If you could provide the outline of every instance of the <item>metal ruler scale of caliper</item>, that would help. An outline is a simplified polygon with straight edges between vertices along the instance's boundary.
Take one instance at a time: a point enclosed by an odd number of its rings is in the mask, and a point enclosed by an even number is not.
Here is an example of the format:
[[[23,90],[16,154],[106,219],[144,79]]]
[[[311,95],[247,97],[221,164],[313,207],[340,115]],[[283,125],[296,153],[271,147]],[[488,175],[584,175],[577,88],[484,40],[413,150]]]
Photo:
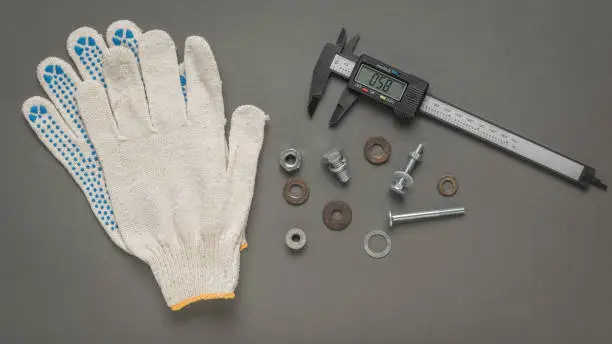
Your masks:
[[[420,78],[406,73],[392,66],[365,54],[357,56],[353,53],[360,37],[356,34],[346,43],[346,32],[343,28],[336,43],[326,43],[313,72],[308,107],[309,115],[313,115],[325,90],[330,76],[334,75],[348,81],[347,87],[343,93],[329,122],[330,128],[338,125],[353,104],[360,98],[366,98],[391,109],[399,120],[410,120],[417,114],[426,115],[483,141],[501,150],[516,156],[568,181],[581,188],[586,189],[591,185],[607,191],[607,185],[595,176],[595,169],[470,113],[427,94],[429,84]]]

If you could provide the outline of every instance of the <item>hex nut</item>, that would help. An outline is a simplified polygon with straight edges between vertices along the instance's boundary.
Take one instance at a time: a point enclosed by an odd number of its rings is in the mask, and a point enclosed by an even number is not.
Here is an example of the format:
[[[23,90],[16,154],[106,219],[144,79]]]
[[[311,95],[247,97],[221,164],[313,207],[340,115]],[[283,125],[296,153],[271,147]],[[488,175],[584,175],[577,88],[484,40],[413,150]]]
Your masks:
[[[297,149],[293,148],[287,148],[282,150],[280,156],[280,165],[283,170],[288,173],[292,173],[296,171],[300,168],[302,160],[301,153]]]

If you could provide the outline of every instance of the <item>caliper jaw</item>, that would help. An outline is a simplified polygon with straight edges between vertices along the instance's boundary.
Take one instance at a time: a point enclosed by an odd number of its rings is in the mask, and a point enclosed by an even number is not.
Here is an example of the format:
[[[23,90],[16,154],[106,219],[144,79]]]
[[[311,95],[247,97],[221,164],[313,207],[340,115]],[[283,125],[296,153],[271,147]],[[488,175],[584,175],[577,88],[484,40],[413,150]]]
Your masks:
[[[314,68],[309,95],[308,110],[309,115],[312,117],[326,89],[329,79],[332,74],[332,71],[330,67],[335,57],[340,54],[350,60],[356,61],[357,57],[352,55],[359,40],[359,36],[356,35],[351,38],[347,44],[346,39],[346,30],[342,28],[335,44],[333,43],[326,43]]]

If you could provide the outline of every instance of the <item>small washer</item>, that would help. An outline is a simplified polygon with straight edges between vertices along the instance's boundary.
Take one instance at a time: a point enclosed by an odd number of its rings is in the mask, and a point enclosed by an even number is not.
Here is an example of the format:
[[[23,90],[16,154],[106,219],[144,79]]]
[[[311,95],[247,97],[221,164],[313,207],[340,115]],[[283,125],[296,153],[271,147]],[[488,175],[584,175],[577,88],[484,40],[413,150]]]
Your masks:
[[[391,239],[389,235],[383,231],[379,230],[375,230],[367,234],[364,240],[364,249],[371,258],[378,259],[386,257],[391,251]],[[371,250],[369,246],[369,242],[371,238],[376,237],[374,236],[379,236],[383,238],[386,242],[386,247],[380,252],[375,252]]]
[[[307,241],[306,234],[302,229],[298,228],[291,228],[286,234],[285,238],[285,242],[287,247],[295,251],[301,250],[306,245]]]
[[[391,146],[389,142],[385,138],[381,137],[372,137],[366,141],[363,152],[366,160],[372,164],[377,165],[383,164],[389,160],[391,153]],[[379,146],[382,150],[382,153],[379,155],[375,155],[374,148]]]
[[[340,201],[332,201],[327,204],[324,208],[322,213],[324,222],[326,226],[330,229],[335,230],[343,230],[349,226],[352,220],[352,211],[350,207],[347,203]],[[338,219],[334,219],[334,214],[339,212],[340,216]]]
[[[441,177],[437,185],[437,189],[439,193],[439,194],[445,197],[451,197],[455,195],[457,193],[458,189],[458,184],[457,180],[454,176],[450,175],[446,175],[442,177]],[[450,188],[446,189],[445,186],[446,184],[450,184]]]
[[[283,191],[283,196],[287,203],[294,205],[300,205],[304,203],[308,200],[309,196],[309,189],[307,185],[304,180],[299,178],[289,179],[285,184]],[[299,188],[299,192],[295,194],[291,191],[295,187]]]

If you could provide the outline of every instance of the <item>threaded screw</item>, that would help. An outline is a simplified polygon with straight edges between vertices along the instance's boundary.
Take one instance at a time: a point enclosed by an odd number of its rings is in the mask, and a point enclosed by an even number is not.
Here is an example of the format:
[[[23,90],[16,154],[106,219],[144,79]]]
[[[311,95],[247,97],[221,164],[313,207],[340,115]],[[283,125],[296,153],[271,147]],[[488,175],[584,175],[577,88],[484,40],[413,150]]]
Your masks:
[[[347,168],[347,161],[342,149],[336,148],[332,148],[326,152],[323,156],[323,161],[327,166],[328,170],[336,175],[337,179],[343,184],[349,183],[350,177]]]
[[[422,155],[424,148],[424,144],[419,144],[415,150],[409,154],[409,160],[407,165],[403,171],[395,171],[393,174],[393,179],[390,188],[391,191],[401,196],[405,195],[404,194],[404,189],[411,187],[414,182],[411,174],[415,168],[418,162],[422,161]]]

